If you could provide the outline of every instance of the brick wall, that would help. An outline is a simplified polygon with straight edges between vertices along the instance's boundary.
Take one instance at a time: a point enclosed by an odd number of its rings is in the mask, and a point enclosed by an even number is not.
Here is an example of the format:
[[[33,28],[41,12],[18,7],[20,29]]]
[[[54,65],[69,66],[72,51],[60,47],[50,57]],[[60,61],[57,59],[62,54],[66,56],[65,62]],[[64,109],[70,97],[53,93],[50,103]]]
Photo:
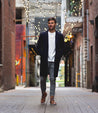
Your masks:
[[[3,81],[2,84],[3,82],[2,86],[3,85],[5,90],[7,90],[15,87],[15,22],[13,21],[15,18],[15,0],[1,0],[2,4],[2,62],[3,66],[2,69],[2,73],[1,77]]]
[[[87,58],[87,9],[89,8],[88,1],[89,0],[84,0],[83,4],[84,2],[84,10],[83,14],[84,12],[83,23],[83,37],[82,42],[83,56],[83,62],[82,73],[83,71],[82,76],[82,87],[87,87],[87,64],[86,66]]]
[[[95,78],[95,76],[98,76],[98,71],[97,73],[98,68],[97,70],[98,63],[98,59],[97,61],[98,57],[98,45],[97,47],[98,43],[98,39],[96,39],[94,35],[95,29],[95,19],[98,15],[98,0],[90,0],[89,3],[89,21],[90,19],[89,26],[89,32],[90,46],[90,57],[91,71],[91,75],[90,75],[92,79],[91,84],[94,82]],[[92,49],[93,52],[91,54],[91,47]]]
[[[2,27],[0,27],[0,65],[2,62]],[[0,26],[2,26],[2,7],[1,0],[0,1]]]
[[[83,67],[82,68],[83,64],[82,59],[83,56],[82,47],[83,49],[82,45],[82,41],[83,37],[82,37],[81,33],[77,33],[76,37],[75,38],[74,51],[75,49],[74,54],[75,57],[74,58],[74,62],[75,76],[74,80],[75,78],[75,84],[76,82],[76,77],[79,72],[80,76],[80,87],[84,86],[83,85],[82,78],[83,78],[82,74],[83,75],[82,71]]]

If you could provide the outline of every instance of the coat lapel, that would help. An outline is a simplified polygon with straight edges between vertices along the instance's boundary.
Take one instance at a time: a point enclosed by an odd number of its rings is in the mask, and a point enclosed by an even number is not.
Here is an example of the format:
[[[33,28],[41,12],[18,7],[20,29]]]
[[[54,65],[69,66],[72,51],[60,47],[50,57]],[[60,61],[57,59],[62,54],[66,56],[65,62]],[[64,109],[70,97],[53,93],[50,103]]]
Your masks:
[[[46,31],[46,43],[47,55],[48,57],[48,31]]]
[[[56,31],[55,42],[55,46],[57,51],[57,46],[58,36],[58,32]]]

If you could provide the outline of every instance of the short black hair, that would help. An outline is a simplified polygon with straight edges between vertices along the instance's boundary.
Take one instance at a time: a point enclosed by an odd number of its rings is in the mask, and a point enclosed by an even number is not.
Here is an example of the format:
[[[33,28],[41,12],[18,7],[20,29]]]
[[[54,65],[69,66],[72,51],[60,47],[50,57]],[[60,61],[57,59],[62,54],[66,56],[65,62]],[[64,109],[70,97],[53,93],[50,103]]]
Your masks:
[[[56,19],[54,17],[50,17],[49,19],[48,17],[48,22],[52,20],[56,23]]]

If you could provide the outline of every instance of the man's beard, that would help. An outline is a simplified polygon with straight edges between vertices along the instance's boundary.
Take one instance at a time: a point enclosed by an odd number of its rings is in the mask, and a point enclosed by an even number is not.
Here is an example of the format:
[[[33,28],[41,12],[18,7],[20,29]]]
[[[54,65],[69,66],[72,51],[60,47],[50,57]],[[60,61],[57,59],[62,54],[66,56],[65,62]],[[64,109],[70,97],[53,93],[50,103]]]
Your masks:
[[[55,26],[51,28],[48,29],[51,30],[55,30]]]

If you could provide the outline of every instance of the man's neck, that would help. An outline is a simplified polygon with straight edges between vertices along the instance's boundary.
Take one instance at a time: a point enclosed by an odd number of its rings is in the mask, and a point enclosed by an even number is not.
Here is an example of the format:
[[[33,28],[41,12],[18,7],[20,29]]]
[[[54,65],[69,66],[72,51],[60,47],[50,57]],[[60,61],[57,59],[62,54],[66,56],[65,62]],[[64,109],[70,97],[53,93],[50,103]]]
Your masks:
[[[49,30],[50,33],[54,33],[56,31],[54,30]]]

